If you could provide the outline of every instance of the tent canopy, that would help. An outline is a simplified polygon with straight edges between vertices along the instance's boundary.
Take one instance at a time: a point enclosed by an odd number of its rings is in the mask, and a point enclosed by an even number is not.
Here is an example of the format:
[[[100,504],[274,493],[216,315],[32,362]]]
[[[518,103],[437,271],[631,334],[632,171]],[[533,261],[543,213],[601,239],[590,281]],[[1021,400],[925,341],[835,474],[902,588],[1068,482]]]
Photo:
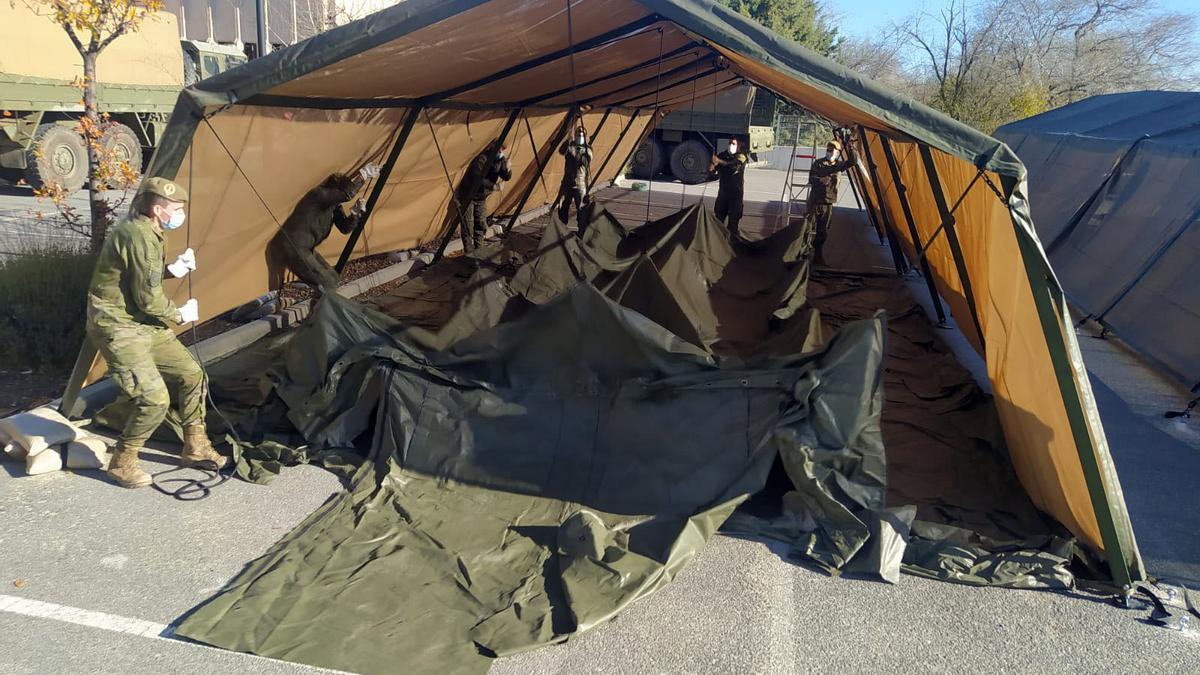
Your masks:
[[[1147,91],[1093,97],[1001,128],[996,134],[1016,147],[1028,164],[1033,186],[1032,207],[1038,231],[1070,300],[1146,356],[1160,363],[1188,385],[1200,381],[1200,355],[1194,347],[1200,327],[1200,276],[1194,264],[1200,249],[1200,93]]]
[[[1007,146],[933,110],[888,91],[712,2],[696,0],[411,0],[185,89],[148,174],[176,178],[193,194],[188,227],[169,235],[171,247],[193,246],[205,272],[189,282],[205,319],[230,309],[266,290],[265,245],[300,197],[332,171],[353,171],[370,160],[384,164],[383,175],[370,187],[369,218],[360,236],[352,236],[345,256],[410,247],[439,239],[454,221],[453,188],[473,157],[499,135],[508,139],[514,174],[494,210],[509,215],[552,201],[563,169],[556,147],[579,108],[595,148],[596,183],[612,180],[660,115],[747,80],[857,132],[866,165],[858,167],[869,205],[915,265],[923,252],[935,288],[984,359],[1016,472],[1035,503],[1107,559],[1118,584],[1144,575],[1124,503],[1063,298],[1033,230],[1025,197],[1025,169]],[[319,249],[332,261],[344,253],[336,237]],[[180,301],[189,289],[182,284],[166,289]]]

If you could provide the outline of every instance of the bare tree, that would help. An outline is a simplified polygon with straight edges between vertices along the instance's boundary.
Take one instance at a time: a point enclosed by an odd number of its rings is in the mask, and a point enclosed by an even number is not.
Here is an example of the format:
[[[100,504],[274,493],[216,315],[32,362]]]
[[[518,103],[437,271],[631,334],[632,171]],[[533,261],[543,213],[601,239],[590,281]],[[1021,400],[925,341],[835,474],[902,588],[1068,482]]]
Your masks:
[[[900,52],[907,65],[917,97],[965,122],[989,132],[997,125],[1095,94],[1153,88],[1188,87],[1196,84],[1198,58],[1196,16],[1158,10],[1154,0],[988,0],[971,6],[964,0],[949,0],[938,12],[918,14],[895,26],[906,45]]]
[[[68,194],[62,185],[48,184],[37,191],[38,197],[51,199],[58,208],[68,225],[89,235],[92,250],[98,250],[112,222],[115,205],[106,200],[105,190],[120,189],[126,197],[130,188],[138,183],[140,167],[132,167],[113,150],[105,148],[104,139],[109,123],[107,116],[99,112],[97,97],[97,62],[102,52],[117,39],[126,34],[137,32],[148,17],[163,6],[162,0],[25,0],[24,4],[34,11],[49,17],[62,28],[82,58],[82,77],[75,82],[82,92],[83,115],[76,129],[86,141],[88,164],[88,187],[91,221],[85,225],[82,218],[66,201]]]

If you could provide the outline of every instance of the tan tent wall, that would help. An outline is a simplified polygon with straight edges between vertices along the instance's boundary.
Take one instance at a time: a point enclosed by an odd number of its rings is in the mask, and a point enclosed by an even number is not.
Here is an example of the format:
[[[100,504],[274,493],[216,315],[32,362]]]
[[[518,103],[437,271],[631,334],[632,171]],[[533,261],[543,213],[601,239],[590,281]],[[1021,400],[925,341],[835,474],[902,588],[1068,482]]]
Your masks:
[[[352,171],[370,159],[386,154],[406,111],[398,109],[328,111],[234,106],[199,125],[177,178],[195,197],[190,204],[188,226],[168,233],[167,249],[168,257],[190,246],[204,259],[204,269],[186,279],[163,282],[166,292],[178,304],[191,296],[201,299],[201,319],[211,318],[267,290],[265,247],[300,198],[332,172]]]
[[[475,81],[481,71],[490,73],[521,64],[548,52],[563,48],[567,29],[566,4],[560,0],[495,0],[463,12],[450,21],[440,22],[274,88],[268,94],[287,96],[362,98],[417,98]],[[646,7],[628,0],[592,0],[576,3],[572,10],[574,41],[581,42],[650,15]],[[395,64],[403,61],[428,63],[430,67],[397,72]],[[511,96],[522,96],[520,91],[512,91]]]
[[[199,126],[177,178],[198,197],[190,206],[189,226],[168,234],[168,253],[191,246],[205,261],[205,271],[188,279],[165,281],[166,293],[180,304],[189,297],[202,298],[201,321],[218,315],[267,290],[265,246],[305,192],[333,172],[350,172],[370,161],[379,162],[389,152],[410,109],[404,108],[335,111],[239,106],[230,107]],[[438,240],[457,222],[451,196],[473,158],[500,134],[511,111],[504,109],[481,111],[432,109],[421,114],[399,156],[354,252],[356,256],[414,247]],[[507,139],[515,178],[488,204],[495,214],[510,214],[532,180],[537,182],[525,208],[536,208],[554,200],[563,171],[563,160],[552,141],[568,112],[529,110],[515,123]],[[633,112],[613,111],[594,140],[595,157],[603,158],[612,150]],[[615,152],[600,181],[614,178],[651,117],[643,113]],[[336,262],[347,240],[336,232],[317,249],[331,263]],[[594,110],[584,115],[585,126],[594,134],[605,111]],[[541,153],[545,170],[540,178],[525,120]]]
[[[982,179],[973,181],[978,169],[963,161],[934,149],[934,162],[951,208],[961,200],[954,214],[984,333],[985,358],[997,408],[1016,472],[1035,504],[1059,520],[1076,535],[1099,550],[1105,549],[1075,442],[1069,431],[1070,425],[1062,396],[1052,380],[1053,367],[1026,273],[1010,264],[1021,257],[1009,208]],[[923,244],[933,236],[942,220],[930,192],[928,178],[915,144],[891,142]],[[973,325],[945,234],[940,233],[928,256],[940,292],[965,335]],[[904,223],[899,193],[886,171],[879,179],[889,216],[894,222]],[[867,132],[869,150],[878,165],[885,165],[880,137],[876,132]],[[911,263],[916,248],[904,227],[898,233]],[[991,175],[993,185],[1000,185],[999,176]]]

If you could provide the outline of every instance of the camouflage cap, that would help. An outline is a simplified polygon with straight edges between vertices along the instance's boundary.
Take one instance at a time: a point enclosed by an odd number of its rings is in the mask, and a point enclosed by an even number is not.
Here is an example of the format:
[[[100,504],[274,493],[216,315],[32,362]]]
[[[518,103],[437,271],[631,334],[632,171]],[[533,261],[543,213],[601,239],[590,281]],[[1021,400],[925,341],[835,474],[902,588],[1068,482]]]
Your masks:
[[[142,188],[142,192],[156,195],[175,202],[188,202],[188,195],[185,189],[177,183],[162,177],[152,177],[143,182]]]

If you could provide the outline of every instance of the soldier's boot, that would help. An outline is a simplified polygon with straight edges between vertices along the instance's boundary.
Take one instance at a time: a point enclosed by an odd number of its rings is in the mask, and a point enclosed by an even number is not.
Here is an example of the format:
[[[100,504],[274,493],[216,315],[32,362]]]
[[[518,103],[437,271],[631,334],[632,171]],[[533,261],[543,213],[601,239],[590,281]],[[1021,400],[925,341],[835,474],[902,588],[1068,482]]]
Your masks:
[[[225,466],[226,458],[215,451],[209,440],[204,424],[200,423],[184,426],[184,446],[180,459],[181,466],[215,470],[219,470]]]
[[[141,469],[138,454],[141,448],[137,447],[126,446],[123,442],[119,442],[113,451],[106,470],[106,475],[122,487],[132,489],[149,486],[152,482],[151,476]]]

